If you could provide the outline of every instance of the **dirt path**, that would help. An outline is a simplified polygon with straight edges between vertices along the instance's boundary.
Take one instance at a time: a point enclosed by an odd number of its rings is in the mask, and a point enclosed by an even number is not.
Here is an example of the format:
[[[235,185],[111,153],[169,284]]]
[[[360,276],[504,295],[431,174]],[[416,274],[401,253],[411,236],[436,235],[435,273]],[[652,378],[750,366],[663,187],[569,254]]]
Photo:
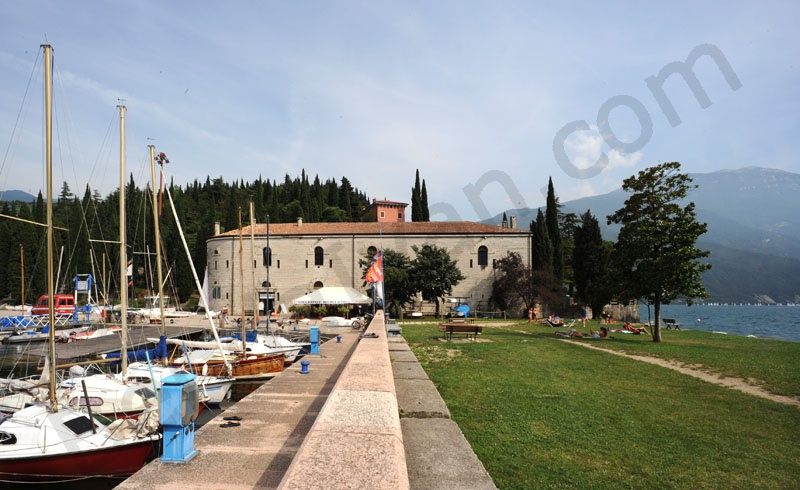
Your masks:
[[[730,377],[723,377],[693,368],[687,367],[682,363],[653,357],[629,354],[622,352],[599,347],[585,343],[562,339],[563,342],[568,342],[588,348],[593,349],[668,368],[703,380],[712,383],[729,388],[738,390],[744,393],[760,397],[779,403],[796,406],[800,409],[800,400],[791,397],[769,393],[761,388],[752,384],[745,379]]]

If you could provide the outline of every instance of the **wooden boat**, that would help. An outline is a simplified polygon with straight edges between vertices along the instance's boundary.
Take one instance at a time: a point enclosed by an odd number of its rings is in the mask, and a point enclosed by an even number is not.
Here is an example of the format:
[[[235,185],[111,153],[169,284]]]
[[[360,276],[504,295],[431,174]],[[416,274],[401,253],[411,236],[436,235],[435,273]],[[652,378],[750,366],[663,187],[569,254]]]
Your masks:
[[[214,376],[224,376],[228,370],[227,363],[230,367],[230,374],[237,380],[251,380],[272,378],[283,371],[285,363],[283,354],[249,354],[245,355],[228,353],[222,354],[215,350],[192,350],[187,354],[175,359],[172,364],[203,375]]]

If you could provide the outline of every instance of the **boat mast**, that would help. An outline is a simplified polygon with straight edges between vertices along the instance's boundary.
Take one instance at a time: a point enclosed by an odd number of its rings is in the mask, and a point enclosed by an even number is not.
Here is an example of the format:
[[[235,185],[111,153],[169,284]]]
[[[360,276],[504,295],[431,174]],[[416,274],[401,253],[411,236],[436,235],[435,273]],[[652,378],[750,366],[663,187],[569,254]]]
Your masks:
[[[240,279],[241,312],[241,333],[242,351],[243,355],[246,354],[246,326],[245,317],[246,311],[245,306],[244,283],[243,256],[242,220],[242,212],[240,207],[239,210],[239,257]]]
[[[119,241],[120,286],[121,330],[121,365],[124,380],[127,370],[127,314],[128,300],[127,296],[128,292],[127,267],[126,236],[125,205],[125,115],[126,107],[118,104],[120,123],[120,180],[119,213],[119,232],[120,236]]]
[[[25,314],[24,306],[25,302],[25,288],[24,265],[24,248],[23,244],[20,244],[20,260],[21,282],[21,315],[24,316]]]
[[[152,204],[154,224],[154,229],[157,266],[156,264],[158,287],[158,294],[160,311],[161,331],[161,336],[166,335],[166,329],[165,314],[162,283],[163,281],[163,275],[161,259],[161,255],[158,198],[155,185],[156,179],[155,162],[156,162],[154,145],[148,145],[150,155],[152,190]],[[168,160],[163,152],[158,155],[159,164],[168,163]]]
[[[255,270],[256,264],[254,238],[254,229],[255,225],[254,208],[254,204],[252,199],[249,204],[250,224],[250,243],[251,277],[251,282],[252,294],[251,298],[253,301],[253,323],[254,329],[258,330],[258,294],[256,288]]]
[[[49,323],[49,374],[50,406],[53,413],[58,411],[56,391],[55,321],[54,293],[53,224],[53,212],[52,173],[52,70],[51,61],[52,47],[45,43],[42,47],[44,51],[45,107],[46,170],[47,201],[46,208],[46,216],[47,280],[48,307]]]

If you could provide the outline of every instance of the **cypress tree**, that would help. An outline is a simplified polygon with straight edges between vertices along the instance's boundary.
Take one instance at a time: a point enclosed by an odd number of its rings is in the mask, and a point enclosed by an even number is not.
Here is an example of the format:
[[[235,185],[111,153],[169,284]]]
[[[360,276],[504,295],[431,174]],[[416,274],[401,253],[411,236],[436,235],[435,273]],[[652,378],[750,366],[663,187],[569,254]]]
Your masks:
[[[549,178],[547,199],[546,204],[546,225],[550,241],[552,245],[552,260],[553,272],[559,280],[563,280],[564,276],[563,263],[563,251],[559,229],[558,216],[558,212],[559,205],[557,197],[555,195],[552,178]]]
[[[420,202],[421,206],[422,214],[422,221],[426,222],[430,221],[430,214],[428,204],[428,199],[426,185],[424,178],[422,181],[421,196]]]
[[[421,188],[419,173],[419,171],[417,168],[416,173],[415,185],[412,189],[411,204],[412,208],[411,217],[412,222],[423,221],[421,209],[422,209]]]

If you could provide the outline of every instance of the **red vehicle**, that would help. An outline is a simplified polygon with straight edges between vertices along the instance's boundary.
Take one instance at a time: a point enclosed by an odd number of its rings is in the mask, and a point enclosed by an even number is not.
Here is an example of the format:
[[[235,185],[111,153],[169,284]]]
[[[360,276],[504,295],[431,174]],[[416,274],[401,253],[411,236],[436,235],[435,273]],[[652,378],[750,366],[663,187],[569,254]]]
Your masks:
[[[75,303],[73,295],[69,294],[55,294],[54,297],[55,314],[60,315],[71,315],[74,313]],[[49,308],[48,295],[43,295],[39,297],[36,305],[32,307],[31,312],[34,315],[45,315],[49,313]]]

